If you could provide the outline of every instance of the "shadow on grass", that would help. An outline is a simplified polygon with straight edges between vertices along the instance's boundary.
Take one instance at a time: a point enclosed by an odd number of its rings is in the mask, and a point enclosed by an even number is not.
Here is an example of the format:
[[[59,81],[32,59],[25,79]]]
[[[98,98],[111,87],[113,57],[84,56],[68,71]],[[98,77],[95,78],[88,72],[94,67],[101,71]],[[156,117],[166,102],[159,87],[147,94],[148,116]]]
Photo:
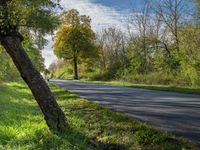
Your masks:
[[[170,145],[170,149],[178,150],[183,148],[184,143],[174,140],[168,136],[154,130],[150,127],[123,115],[116,113],[104,108],[99,105],[77,97],[76,95],[70,93],[63,89],[52,87],[53,92],[55,96],[62,105],[71,127],[65,133],[59,134],[54,134],[50,132],[45,124],[43,117],[39,109],[31,97],[30,91],[25,88],[24,90],[20,90],[23,86],[18,85],[11,88],[8,88],[4,91],[0,91],[0,102],[2,102],[0,106],[0,118],[1,116],[0,125],[0,150],[2,145],[6,149],[67,149],[71,150],[75,149],[86,150],[118,150],[135,149],[134,145],[136,140],[138,142],[136,146],[152,149],[167,149]]]
[[[140,122],[131,118],[109,110],[104,108],[99,105],[77,97],[70,98],[70,92],[66,92],[64,89],[60,89],[60,94],[65,96],[60,101],[67,101],[64,104],[64,110],[67,115],[74,117],[78,120],[83,120],[84,124],[84,127],[80,127],[80,131],[82,132],[82,130],[89,136],[92,141],[97,141],[96,148],[100,145],[104,145],[108,140],[113,142],[109,145],[105,145],[105,147],[114,147],[114,149],[130,149],[134,148],[134,143],[137,147],[139,145],[144,148],[155,149],[167,149],[170,147],[169,149],[180,150],[186,147],[186,149],[191,149],[186,142],[182,140],[178,140],[172,135],[165,134],[155,129],[150,126]],[[139,144],[135,144],[136,140]],[[103,149],[103,146],[99,149]],[[124,141],[122,140],[127,139]]]
[[[126,150],[126,146],[110,142],[107,143],[88,136],[80,130],[79,132],[72,124],[70,129],[68,129],[66,133],[58,134],[54,134],[50,132],[44,122],[42,114],[39,109],[31,94],[28,90],[26,86],[15,85],[11,87],[6,86],[3,91],[0,91],[0,104],[1,102],[0,108],[1,112],[0,113],[0,150],[2,146],[6,149],[67,149],[71,149],[70,150],[74,149],[89,150],[89,149],[94,150]],[[55,90],[54,94],[56,98],[62,100],[73,99],[77,99],[78,97],[63,90],[57,90],[53,89]]]
[[[73,150],[71,149],[90,150],[126,150],[127,148],[123,145],[118,144],[109,142],[110,143],[107,143],[99,141],[95,138],[90,138],[85,135],[85,134],[78,131],[74,128],[70,128],[64,133],[58,133],[54,134],[50,132],[47,128],[28,129],[31,132],[18,137],[18,135],[16,134],[20,134],[23,133],[23,130],[28,130],[26,128],[22,129],[19,133],[12,133],[8,132],[8,130],[1,130],[1,127],[0,129],[0,147],[2,146],[6,148],[8,146],[13,149],[43,149],[68,149]],[[22,122],[26,122],[28,118],[23,117],[25,116],[21,116],[20,120],[18,117],[18,120]],[[11,128],[17,128],[17,126],[13,126],[13,127],[10,125]]]
[[[67,134],[56,134],[59,136],[63,138],[63,139],[67,139],[72,145],[77,145],[77,143],[81,143],[84,142],[83,146],[79,146],[80,149],[90,149],[95,150],[93,149],[100,150],[127,150],[126,146],[121,144],[118,144],[110,142],[107,143],[102,141],[98,141],[98,139],[94,138],[90,138],[86,136],[82,133],[74,129],[70,128],[66,133]]]

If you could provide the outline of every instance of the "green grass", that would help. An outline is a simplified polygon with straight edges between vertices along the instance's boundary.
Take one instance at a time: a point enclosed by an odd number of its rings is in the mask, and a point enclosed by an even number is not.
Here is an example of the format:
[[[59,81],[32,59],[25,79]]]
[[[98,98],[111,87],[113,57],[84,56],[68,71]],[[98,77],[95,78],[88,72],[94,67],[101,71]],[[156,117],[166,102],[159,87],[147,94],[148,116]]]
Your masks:
[[[59,134],[54,134],[49,131],[48,128],[36,103],[27,87],[24,83],[19,82],[15,83],[7,83],[0,87],[0,150],[52,150],[119,150],[138,150],[142,149],[147,150],[175,150],[198,149],[184,140],[176,138],[172,135],[162,133],[146,124],[121,114],[102,107],[99,105],[80,98],[75,95],[55,86],[50,86],[59,103],[64,111],[70,125],[70,129],[67,133]]]
[[[81,80],[81,82],[86,82],[90,83],[91,82],[91,83],[102,84],[112,85],[119,86],[124,86],[136,88],[140,88],[152,90],[166,91],[173,92],[189,94],[196,94],[200,95],[200,87],[182,87],[167,85],[159,85],[143,84],[135,84],[127,82],[119,81],[92,81]]]

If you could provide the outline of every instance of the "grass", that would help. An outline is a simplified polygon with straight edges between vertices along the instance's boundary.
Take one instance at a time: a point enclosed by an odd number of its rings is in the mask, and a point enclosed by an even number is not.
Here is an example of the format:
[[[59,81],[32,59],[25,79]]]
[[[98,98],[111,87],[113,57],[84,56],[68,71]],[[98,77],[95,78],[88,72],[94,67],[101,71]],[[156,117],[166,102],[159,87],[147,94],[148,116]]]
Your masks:
[[[100,84],[104,84],[118,86],[126,86],[128,87],[139,88],[153,90],[165,91],[181,93],[190,94],[195,94],[200,95],[200,87],[181,87],[169,85],[159,85],[143,84],[135,84],[127,82],[119,81],[93,81],[81,80],[81,82],[86,82]]]
[[[68,119],[70,130],[66,133],[54,134],[49,131],[47,126],[37,105],[26,85],[21,82],[17,82],[13,83],[8,83],[1,86],[0,93],[0,150],[183,150],[198,149],[186,141],[182,139],[177,138],[172,135],[162,133],[148,125],[121,114],[102,107],[99,105],[80,98],[75,95],[70,93],[63,89],[55,86],[50,86],[53,92]]]

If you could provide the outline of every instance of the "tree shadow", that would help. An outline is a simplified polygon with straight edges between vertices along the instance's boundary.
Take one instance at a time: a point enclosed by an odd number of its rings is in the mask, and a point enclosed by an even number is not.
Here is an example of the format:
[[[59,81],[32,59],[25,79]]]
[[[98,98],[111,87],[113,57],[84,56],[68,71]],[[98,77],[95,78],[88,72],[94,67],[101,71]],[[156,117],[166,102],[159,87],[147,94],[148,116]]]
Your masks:
[[[16,136],[8,135],[5,131],[1,131],[1,135],[5,135],[5,137],[7,137],[0,141],[0,146],[5,146],[9,145],[9,146],[14,148],[19,146],[22,148],[31,145],[31,149],[53,149],[58,150],[63,149],[69,149],[74,150],[72,149],[89,150],[127,150],[126,146],[114,143],[107,143],[100,141],[98,141],[94,138],[90,138],[88,137],[84,134],[76,130],[77,129],[70,128],[64,133],[52,133],[46,129],[39,129],[34,132],[32,132],[28,135],[20,137]]]
[[[99,141],[95,138],[88,137],[83,133],[80,132],[73,128],[69,128],[65,134],[56,134],[60,137],[64,139],[66,139],[73,145],[77,145],[77,143],[81,143],[84,142],[83,147],[82,146],[78,147],[81,149],[104,150],[127,150],[128,148],[124,145],[110,142],[106,143],[106,142]]]
[[[1,101],[1,105],[0,107],[1,111],[0,116],[3,116],[0,121],[0,146],[4,147],[9,146],[14,149],[19,146],[22,148],[31,145],[31,149],[73,149],[90,150],[88,149],[95,150],[126,150],[126,146],[110,142],[108,143],[99,141],[95,138],[89,137],[86,134],[79,131],[71,125],[67,132],[54,134],[50,132],[47,127],[37,127],[37,123],[40,124],[44,121],[42,115],[39,108],[36,103],[37,102],[30,103],[29,99],[34,100],[31,93],[27,92],[27,87],[18,85],[11,86],[16,90],[12,91],[4,95],[8,95],[5,100]],[[78,97],[64,90],[62,91],[55,91],[54,94],[57,98],[62,100],[71,99],[77,99]],[[22,132],[19,130],[27,130],[29,131]],[[11,90],[9,88],[4,90],[6,91]],[[23,101],[22,99],[27,99],[27,100]],[[19,135],[22,134],[22,136]]]

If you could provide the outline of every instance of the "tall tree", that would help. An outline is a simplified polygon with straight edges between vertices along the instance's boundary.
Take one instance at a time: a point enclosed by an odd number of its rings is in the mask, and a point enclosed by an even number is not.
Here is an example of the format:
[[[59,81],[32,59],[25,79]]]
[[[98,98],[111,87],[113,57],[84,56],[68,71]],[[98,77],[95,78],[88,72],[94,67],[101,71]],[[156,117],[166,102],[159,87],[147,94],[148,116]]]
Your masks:
[[[192,9],[191,4],[189,1],[185,0],[157,0],[154,5],[153,8],[154,12],[158,15],[162,23],[163,28],[165,28],[166,32],[164,40],[160,40],[164,45],[166,52],[167,55],[165,55],[166,61],[169,66],[170,66],[171,70],[176,72],[180,70],[180,56],[181,58],[180,49],[180,41],[179,28],[184,24],[188,22],[188,19],[193,18],[191,17]],[[168,44],[164,41],[169,41]],[[170,45],[170,47],[167,46]]]
[[[129,22],[129,28],[132,28],[134,26],[135,29],[139,32],[137,36],[138,41],[138,48],[140,49],[140,53],[138,50],[138,52],[141,56],[142,64],[141,62],[142,73],[147,73],[149,70],[151,62],[150,63],[151,57],[150,59],[151,55],[148,46],[149,45],[148,41],[148,37],[150,33],[150,25],[152,21],[151,10],[150,8],[151,4],[149,0],[145,0],[144,5],[143,7],[138,10],[135,11],[131,16]],[[133,37],[131,37],[135,39],[137,38]],[[131,36],[131,33],[130,34]]]
[[[172,34],[172,39],[171,39],[174,43],[175,47],[178,51],[180,50],[179,35],[178,31],[180,26],[184,25],[183,24],[188,22],[192,17],[193,9],[194,9],[193,5],[194,4],[187,0],[158,0],[154,8],[155,12],[160,16],[160,18],[164,23],[169,32]]]
[[[54,29],[56,24],[55,17],[53,14],[53,8],[57,6],[55,2],[50,0],[39,0],[35,1],[29,0],[23,1],[25,0],[0,0],[0,42],[12,59],[17,68],[20,72],[21,76],[28,85],[32,92],[44,115],[44,117],[50,129],[54,131],[60,131],[64,130],[67,125],[64,114],[57,103],[49,88],[40,74],[35,68],[31,62],[22,45],[22,42],[24,38],[22,34],[19,33],[24,30],[28,30],[30,34],[35,32],[40,38],[46,33],[50,32]]]
[[[55,41],[54,46],[54,52],[57,57],[62,58],[66,60],[71,60],[73,61],[74,71],[74,79],[78,80],[78,62],[80,59],[85,60],[89,58],[95,57],[97,56],[97,52],[96,50],[94,40],[95,42],[95,34],[91,28],[90,23],[91,23],[91,19],[87,16],[83,15],[79,15],[78,11],[74,9],[71,10],[63,13],[62,16],[63,22],[60,27],[54,38]]]

